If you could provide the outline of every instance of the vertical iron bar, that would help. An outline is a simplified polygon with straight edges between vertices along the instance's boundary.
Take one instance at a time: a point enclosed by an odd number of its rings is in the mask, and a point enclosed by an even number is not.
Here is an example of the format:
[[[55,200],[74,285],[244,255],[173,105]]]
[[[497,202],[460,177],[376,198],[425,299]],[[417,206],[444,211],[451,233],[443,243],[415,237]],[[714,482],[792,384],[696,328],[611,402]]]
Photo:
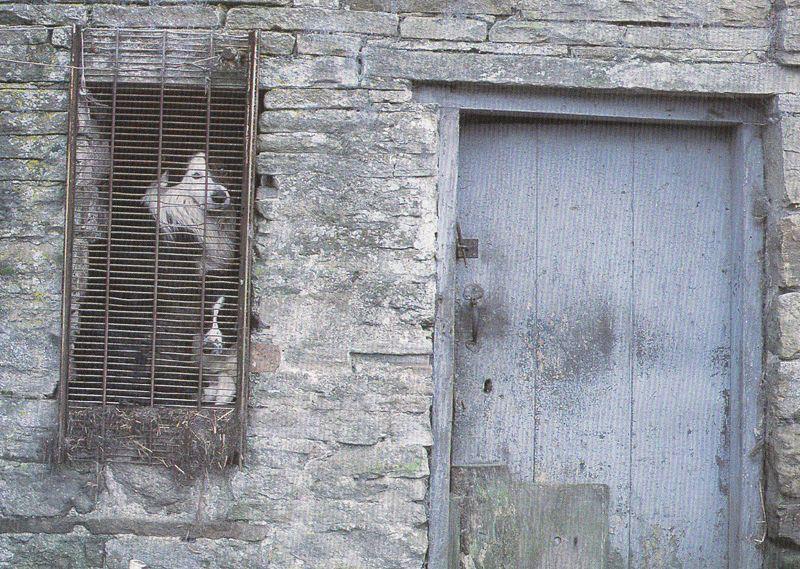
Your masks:
[[[255,30],[249,34],[249,50],[246,119],[244,137],[244,158],[242,184],[240,240],[239,306],[237,328],[239,335],[238,347],[237,392],[236,407],[239,424],[238,441],[238,465],[242,466],[244,462],[243,457],[246,446],[245,434],[247,423],[250,348],[251,272],[252,254],[251,239],[253,235],[253,213],[254,201],[256,136],[259,104],[259,80],[258,76],[260,36],[259,30]]]
[[[117,109],[118,73],[120,41],[120,31],[115,30],[115,53],[113,62],[112,101],[109,149],[110,147],[111,166],[109,175],[108,194],[106,262],[104,316],[104,348],[102,386],[102,410],[101,414],[102,436],[102,442],[106,437],[106,420],[108,365],[109,333],[110,291],[111,256],[113,209],[113,192],[115,169],[115,163],[116,113]],[[102,453],[105,445],[101,444],[98,450]]]
[[[167,31],[162,31],[162,57],[160,75],[159,112],[159,129],[158,140],[156,206],[154,277],[153,296],[151,352],[150,397],[150,406],[154,406],[155,388],[156,350],[158,312],[159,264],[159,254],[161,226],[160,221],[160,203],[161,189],[160,182],[162,174],[163,128],[165,89],[166,47]]]
[[[79,125],[78,118],[78,105],[80,94],[80,75],[82,71],[82,30],[74,25],[72,32],[69,113],[67,145],[65,209],[64,263],[62,277],[62,290],[60,376],[58,395],[58,432],[56,453],[54,458],[59,464],[65,460],[65,441],[68,425],[68,394],[70,369],[72,290],[74,223],[74,217],[76,193],[76,144]]]
[[[214,50],[214,33],[211,31],[209,42],[209,60],[207,73],[205,78],[206,88],[206,108],[205,141],[206,174],[204,182],[203,232],[202,237],[201,260],[200,329],[200,338],[197,407],[202,408],[204,353],[205,300],[206,286],[206,268],[207,234],[208,182],[210,174],[210,156],[211,104],[212,99],[211,84],[211,78],[213,66]]]

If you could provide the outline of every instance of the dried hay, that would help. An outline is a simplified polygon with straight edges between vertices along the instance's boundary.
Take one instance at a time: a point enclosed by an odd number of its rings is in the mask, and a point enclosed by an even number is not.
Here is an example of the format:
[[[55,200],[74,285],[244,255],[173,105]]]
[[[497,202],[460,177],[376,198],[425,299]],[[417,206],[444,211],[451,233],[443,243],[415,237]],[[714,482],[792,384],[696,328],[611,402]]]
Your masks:
[[[72,407],[69,411],[68,426],[64,444],[65,459],[72,462],[93,461],[103,462],[114,461],[164,465],[183,477],[193,478],[211,470],[218,470],[237,463],[240,455],[239,442],[240,426],[236,410],[232,408],[142,407],[109,405],[104,407],[98,406]]]

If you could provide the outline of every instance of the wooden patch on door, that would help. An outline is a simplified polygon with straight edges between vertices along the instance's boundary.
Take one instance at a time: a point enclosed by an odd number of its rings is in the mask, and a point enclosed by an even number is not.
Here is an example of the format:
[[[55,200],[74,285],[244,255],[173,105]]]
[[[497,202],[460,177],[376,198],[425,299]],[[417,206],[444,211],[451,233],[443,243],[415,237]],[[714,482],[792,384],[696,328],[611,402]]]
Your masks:
[[[537,484],[512,481],[505,466],[481,466],[477,467],[454,467],[451,480],[451,550],[450,569],[605,569],[608,552],[608,518],[609,490],[605,484]]]

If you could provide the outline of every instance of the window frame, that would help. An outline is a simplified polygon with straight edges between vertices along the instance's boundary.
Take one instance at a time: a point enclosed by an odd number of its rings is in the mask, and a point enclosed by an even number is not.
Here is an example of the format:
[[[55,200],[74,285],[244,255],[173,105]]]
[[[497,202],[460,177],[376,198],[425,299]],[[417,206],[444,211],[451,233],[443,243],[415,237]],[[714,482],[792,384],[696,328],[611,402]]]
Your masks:
[[[246,445],[247,414],[249,393],[251,284],[256,186],[257,121],[260,108],[259,75],[260,35],[258,29],[247,33],[247,51],[246,76],[244,86],[246,92],[240,217],[239,222],[239,254],[236,361],[236,398],[233,404],[238,425],[236,441],[230,441],[232,462],[226,464],[243,466]],[[84,75],[84,29],[74,26],[72,33],[71,60],[69,86],[64,239],[63,260],[60,353],[60,373],[57,392],[58,420],[56,439],[51,458],[56,463],[68,463],[67,444],[70,412],[69,387],[74,346],[73,313],[77,305],[73,301],[73,279],[75,274],[74,249],[76,224],[77,170],[77,143],[79,136],[79,102]],[[136,33],[157,32],[167,34],[184,30],[116,30],[118,39],[120,32]],[[227,35],[224,31],[203,30],[184,31],[193,34],[208,34],[212,37]],[[114,459],[99,452],[98,460]],[[94,405],[105,409],[109,405],[106,401]],[[164,152],[159,146],[158,155],[159,164]],[[142,86],[151,84],[145,79],[140,79]],[[153,404],[146,407],[158,409],[160,404]],[[109,175],[114,176],[113,161]]]

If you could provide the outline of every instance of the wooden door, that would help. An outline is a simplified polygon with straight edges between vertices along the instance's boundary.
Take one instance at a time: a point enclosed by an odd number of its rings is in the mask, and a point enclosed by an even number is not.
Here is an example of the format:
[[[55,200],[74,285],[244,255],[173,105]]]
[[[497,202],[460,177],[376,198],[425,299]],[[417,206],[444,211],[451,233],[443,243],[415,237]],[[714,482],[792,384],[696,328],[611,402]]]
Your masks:
[[[596,567],[600,555],[609,568],[728,568],[731,539],[738,539],[731,517],[731,480],[739,475],[731,458],[731,382],[738,372],[732,364],[734,245],[735,132],[732,128],[556,120],[475,118],[462,121],[458,161],[457,222],[467,258],[475,251],[467,239],[477,239],[477,257],[458,259],[455,269],[455,375],[452,443],[453,491],[455,502],[474,505],[491,499],[471,496],[479,468],[504,466],[522,496],[542,496],[542,488],[554,488],[566,510],[594,495],[607,503],[586,505],[585,528],[574,524],[556,536],[528,532],[522,540],[551,541],[517,564],[521,567],[559,567],[558,561],[543,560],[570,549],[570,567]],[[475,547],[462,545],[458,567],[502,567],[495,554],[478,559]],[[600,511],[607,541],[591,544],[577,534],[595,535]],[[464,526],[474,521],[475,511],[450,513]],[[473,480],[471,488],[459,488],[459,480]],[[580,512],[569,512],[572,520],[581,520]]]

